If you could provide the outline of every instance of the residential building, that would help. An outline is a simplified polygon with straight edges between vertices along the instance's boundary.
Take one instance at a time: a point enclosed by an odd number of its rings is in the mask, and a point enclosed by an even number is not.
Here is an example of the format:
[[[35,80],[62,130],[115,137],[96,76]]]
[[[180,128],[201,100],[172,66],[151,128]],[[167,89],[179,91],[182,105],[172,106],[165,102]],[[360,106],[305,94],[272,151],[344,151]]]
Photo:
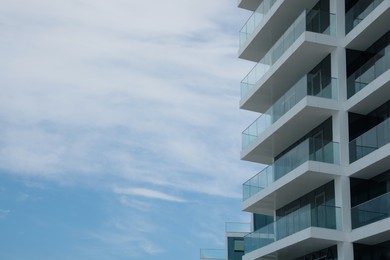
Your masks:
[[[251,233],[244,235],[244,260],[263,259],[289,260],[308,259],[390,259],[390,0],[238,0],[238,7],[248,10],[249,18],[240,31],[239,58],[254,62],[254,66],[241,82],[241,93],[240,108],[259,113],[259,117],[243,131],[241,159],[265,165],[264,169],[243,184],[243,196],[242,209],[252,215]]]
[[[241,260],[244,253],[244,236],[252,231],[250,223],[227,222],[225,228],[225,249],[200,249],[200,260]]]

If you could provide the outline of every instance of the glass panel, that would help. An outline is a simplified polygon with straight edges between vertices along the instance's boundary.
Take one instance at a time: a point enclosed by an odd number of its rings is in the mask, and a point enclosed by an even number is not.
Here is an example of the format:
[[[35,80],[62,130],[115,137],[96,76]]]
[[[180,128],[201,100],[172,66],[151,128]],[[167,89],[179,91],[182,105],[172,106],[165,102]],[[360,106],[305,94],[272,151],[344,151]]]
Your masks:
[[[259,26],[269,11],[276,1],[277,0],[264,0],[249,18],[240,31],[240,48]]]
[[[310,138],[305,140],[293,148],[277,160],[271,165],[267,167],[243,184],[243,199],[244,201],[256,194],[280,178],[284,176],[305,162],[309,160],[322,162],[335,164],[339,164],[339,144],[334,142],[329,142],[321,147],[316,148],[316,150],[310,150],[311,144],[315,143],[317,140]],[[321,156],[317,155],[321,153]]]
[[[386,218],[390,217],[390,192],[389,192],[356,206],[351,209],[352,223],[352,228],[357,228]]]
[[[374,10],[379,4],[383,2],[383,0],[373,0],[369,1],[365,0],[359,0],[346,14],[346,33],[350,32],[354,27],[355,27]]]
[[[285,216],[281,217],[274,222],[256,231],[249,234],[244,237],[245,249],[245,254],[263,247],[269,244],[291,235],[309,227],[316,227],[339,230],[342,228],[338,223],[341,223],[341,208],[332,206],[322,205],[312,208],[310,204],[307,205],[296,210]]]
[[[348,98],[349,98],[358,92],[369,84],[378,77],[385,72],[390,69],[390,51],[385,48],[385,50],[379,53],[373,57],[357,70],[352,74],[348,77],[347,82],[348,94]]]
[[[271,67],[286,51],[298,38],[304,31],[310,31],[325,34],[329,34],[333,35],[335,30],[335,15],[319,11],[307,11],[305,10],[294,22],[278,40],[262,59],[254,67],[241,82],[241,98],[246,97],[253,87]]]
[[[363,157],[385,145],[390,142],[390,119],[388,119],[374,127],[355,139],[351,141],[349,145],[350,151],[350,162],[353,162]]]

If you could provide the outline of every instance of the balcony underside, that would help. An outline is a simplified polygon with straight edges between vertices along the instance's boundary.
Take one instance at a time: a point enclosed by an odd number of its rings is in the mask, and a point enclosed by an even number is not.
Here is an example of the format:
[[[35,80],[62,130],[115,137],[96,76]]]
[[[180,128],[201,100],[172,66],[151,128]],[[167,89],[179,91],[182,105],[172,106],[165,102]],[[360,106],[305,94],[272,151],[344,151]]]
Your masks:
[[[315,189],[325,184],[334,179],[335,174],[341,173],[340,166],[336,165],[312,161],[308,161],[276,181],[253,196],[242,203],[242,210],[249,212],[268,215],[274,215],[275,210],[282,207]]]
[[[339,101],[309,96],[308,96],[303,99],[277,121],[267,129],[256,139],[249,146],[242,150],[240,159],[255,162],[270,165],[273,161],[274,157],[278,155],[298,140],[308,132],[331,116],[339,108]]]
[[[384,103],[389,100],[390,94],[390,70],[388,70],[381,75],[364,88],[358,92],[347,101],[347,109],[345,110],[352,112],[360,114],[365,115],[372,111],[380,105]]]
[[[369,179],[385,171],[390,169],[390,143],[389,143],[374,151],[354,162],[348,167],[348,175],[352,177],[364,179]]]
[[[340,231],[321,228],[312,227],[306,229],[256,250],[246,254],[243,256],[243,260],[262,259],[293,259],[310,253],[316,251],[335,245],[339,241],[343,241],[343,236]]]
[[[261,79],[255,84],[246,97],[240,100],[240,108],[257,112],[263,113],[285,92],[304,75],[308,73],[312,69],[329,54],[330,54],[335,47],[336,46],[335,39],[331,36],[310,32],[304,32],[284,54],[279,59]]]
[[[251,11],[255,11],[259,5],[262,1],[263,0],[239,0],[238,3],[238,7],[241,8],[246,9]]]
[[[390,23],[390,1],[383,1],[376,9],[353,29],[345,38],[344,42],[344,46],[349,49],[364,51],[383,35],[388,31],[388,26]]]
[[[257,62],[260,60],[275,43],[285,31],[303,11],[301,10],[310,9],[316,4],[317,0],[302,0],[298,1],[277,1],[271,10],[277,10],[273,13],[268,14],[269,19],[265,19],[251,35],[239,51],[239,58]]]
[[[386,218],[386,219],[381,220],[362,227],[353,230],[351,234],[351,238],[352,242],[357,243],[359,243],[369,245],[373,245],[381,243],[389,240],[390,236],[390,231],[388,227],[390,227],[390,218]]]

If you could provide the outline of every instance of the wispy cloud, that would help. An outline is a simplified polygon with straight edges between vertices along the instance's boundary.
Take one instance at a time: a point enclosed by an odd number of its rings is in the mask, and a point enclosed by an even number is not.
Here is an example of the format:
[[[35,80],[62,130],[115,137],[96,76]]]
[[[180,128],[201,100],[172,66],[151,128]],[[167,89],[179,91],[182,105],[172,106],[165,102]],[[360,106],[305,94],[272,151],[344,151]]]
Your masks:
[[[155,199],[168,201],[175,202],[183,202],[187,201],[181,198],[164,193],[159,191],[142,188],[114,188],[114,192],[120,194],[131,195],[144,197],[152,199]]]
[[[251,117],[237,111],[238,81],[249,68],[235,60],[237,40],[228,29],[234,22],[225,27],[226,20],[221,14],[234,16],[233,8],[223,0],[208,1],[172,0],[156,3],[152,11],[146,2],[116,0],[112,2],[80,0],[64,1],[55,4],[51,1],[41,0],[31,3],[24,0],[15,0],[3,4],[0,8],[2,23],[0,43],[4,56],[0,62],[0,74],[3,84],[0,100],[0,121],[3,127],[0,131],[0,169],[18,174],[44,177],[63,182],[90,183],[92,174],[97,181],[105,180],[99,184],[128,181],[130,185],[149,184],[202,193],[232,197],[240,197],[237,185],[255,172],[247,170],[249,166],[238,162],[239,133]],[[137,191],[156,197],[160,195]]]
[[[9,215],[10,211],[11,210],[1,209],[0,210],[0,219],[4,219]]]

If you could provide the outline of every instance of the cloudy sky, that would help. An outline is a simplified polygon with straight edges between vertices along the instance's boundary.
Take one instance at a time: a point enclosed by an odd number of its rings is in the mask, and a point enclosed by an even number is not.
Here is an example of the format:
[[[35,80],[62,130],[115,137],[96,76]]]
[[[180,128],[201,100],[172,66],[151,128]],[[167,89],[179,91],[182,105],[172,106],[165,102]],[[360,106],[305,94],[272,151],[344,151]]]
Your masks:
[[[241,184],[259,170],[261,166],[239,161],[240,133],[258,116],[238,109],[239,83],[254,64],[237,59],[238,31],[251,13],[236,8],[237,0],[167,0],[161,1],[109,0],[0,0],[0,259],[43,259],[167,259],[199,259],[199,248],[224,248],[224,222],[247,222],[250,216],[240,212]]]

